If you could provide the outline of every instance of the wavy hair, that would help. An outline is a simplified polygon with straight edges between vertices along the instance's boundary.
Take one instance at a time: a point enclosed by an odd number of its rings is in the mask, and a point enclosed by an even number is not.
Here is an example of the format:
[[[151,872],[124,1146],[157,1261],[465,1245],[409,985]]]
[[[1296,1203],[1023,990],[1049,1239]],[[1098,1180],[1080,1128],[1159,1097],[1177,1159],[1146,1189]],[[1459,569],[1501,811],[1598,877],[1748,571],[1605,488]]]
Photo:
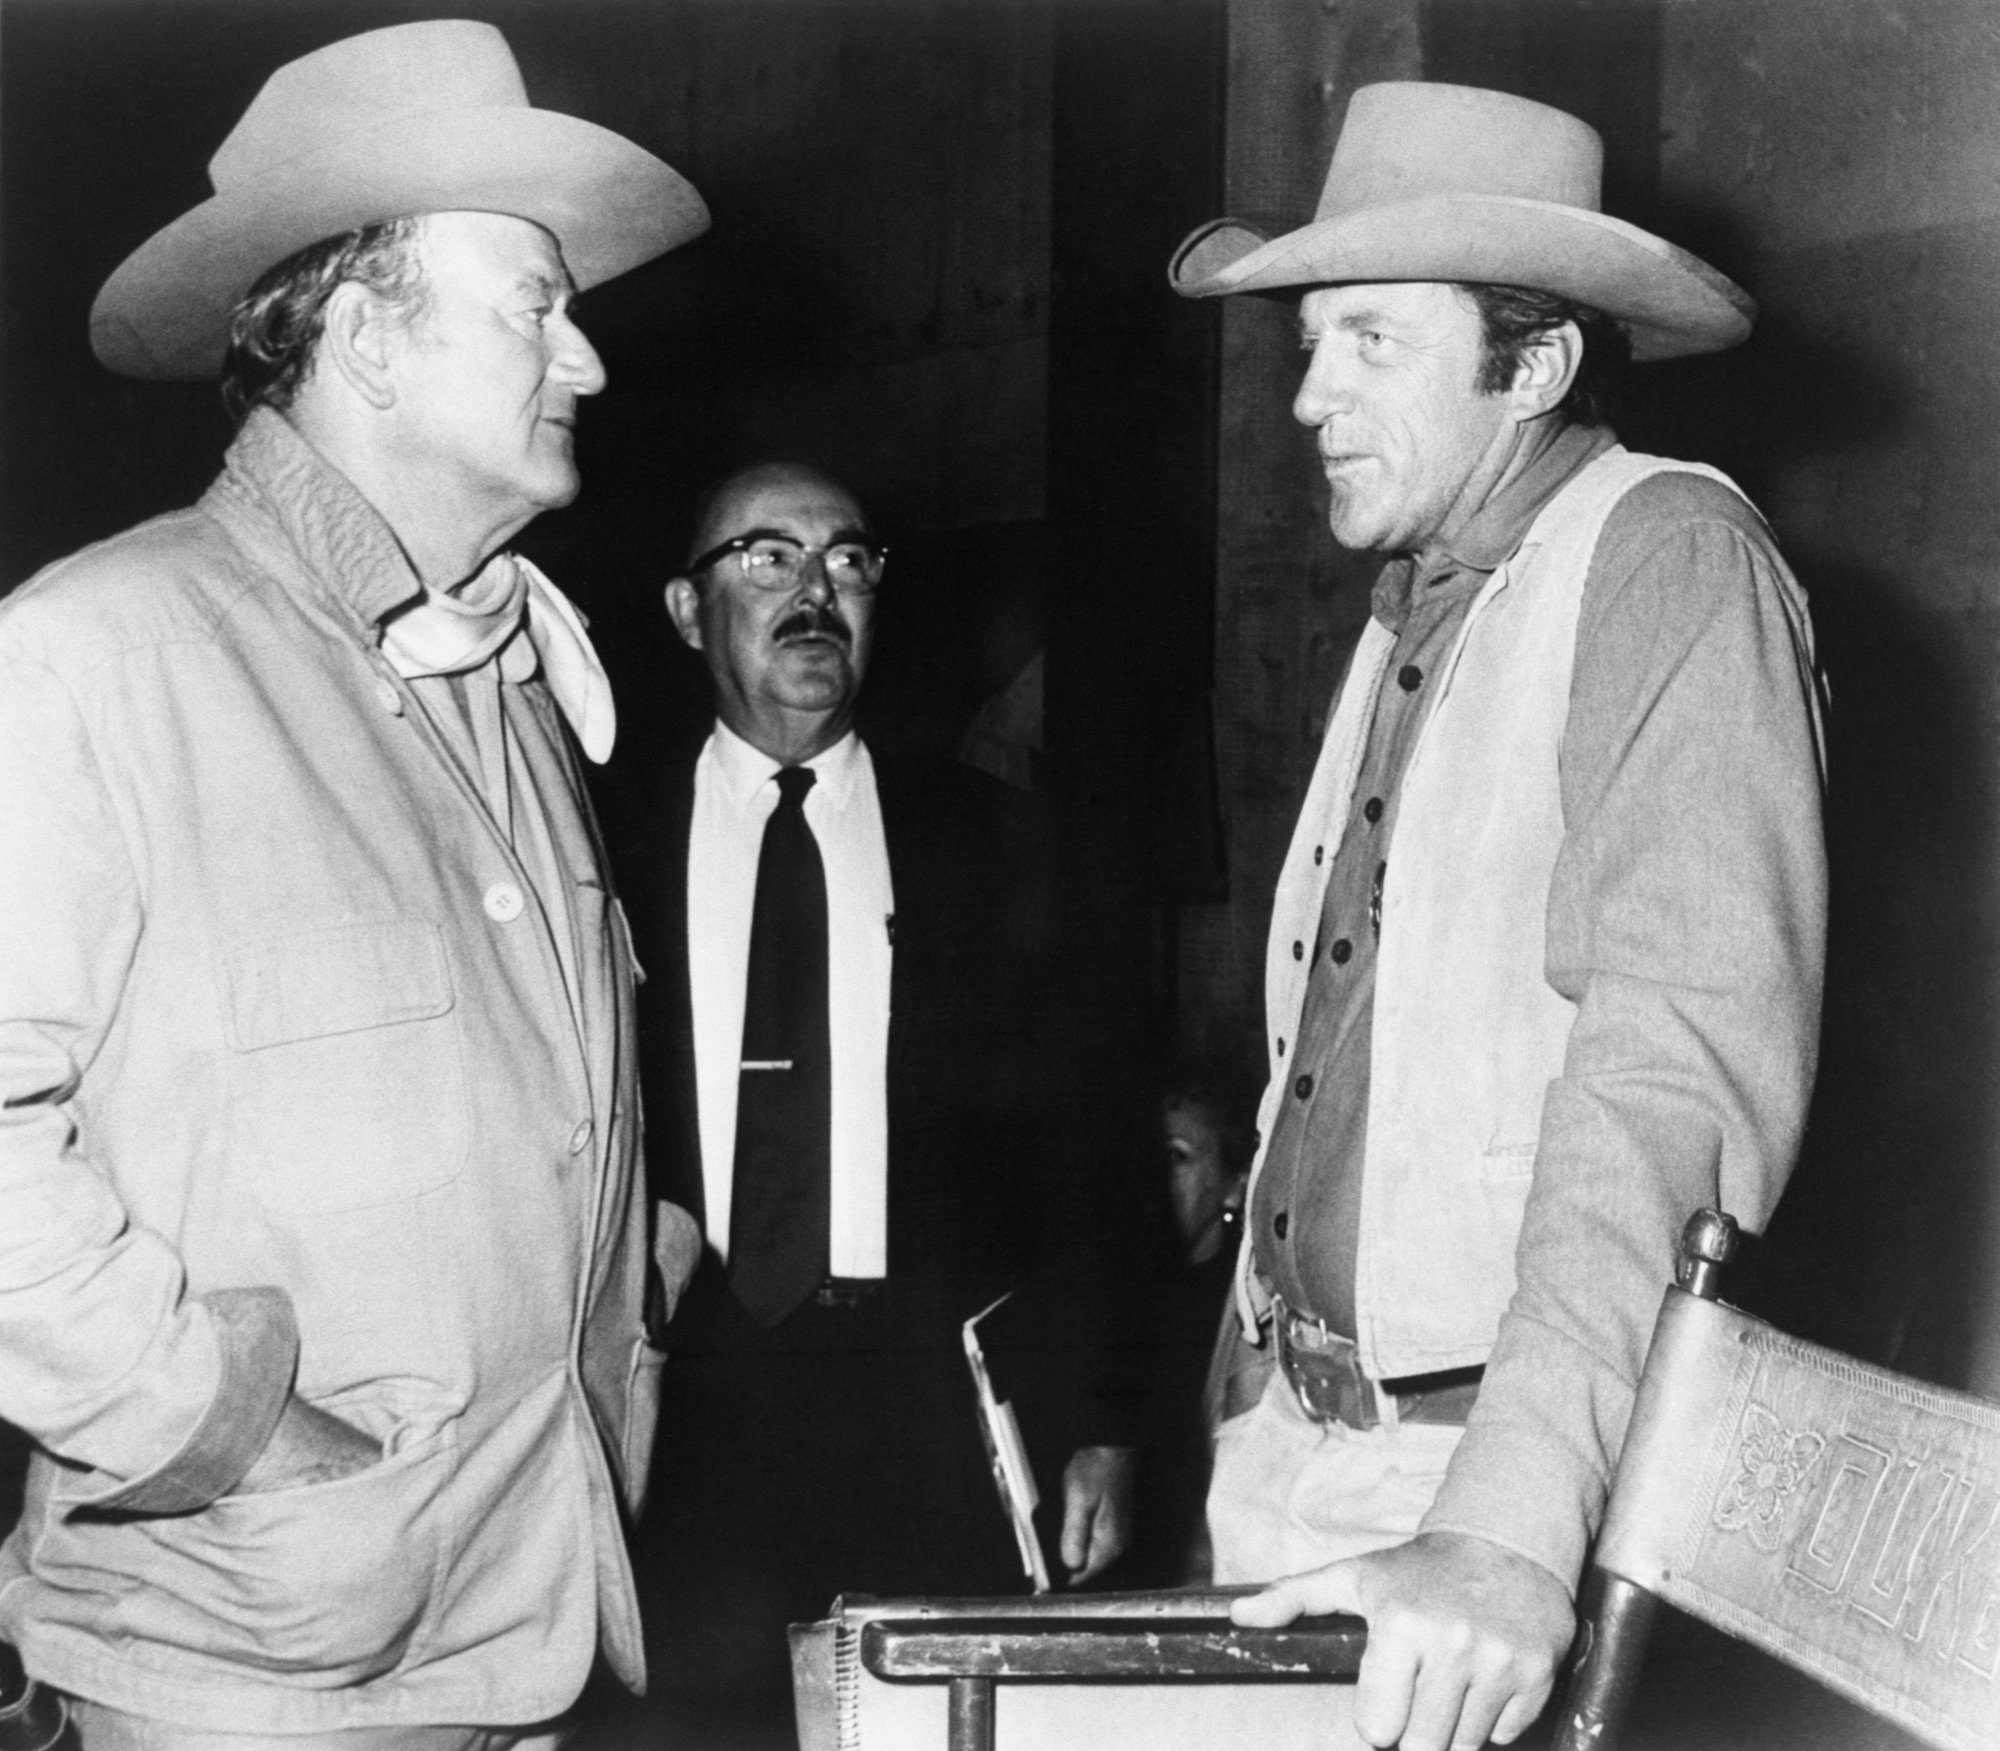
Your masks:
[[[1556,411],[1573,424],[1607,425],[1614,410],[1617,389],[1632,358],[1629,338],[1617,321],[1593,307],[1553,294],[1525,288],[1485,284],[1464,284],[1460,288],[1477,308],[1482,327],[1482,355],[1475,387],[1482,393],[1498,393],[1510,387],[1531,343],[1567,323],[1575,323],[1583,340],[1582,354],[1574,379]]]
[[[258,405],[286,411],[309,373],[324,327],[326,305],[339,285],[354,281],[388,304],[399,321],[412,324],[428,310],[429,294],[418,247],[422,219],[405,217],[372,224],[310,245],[282,261],[261,276],[234,309],[221,381],[222,400],[233,423],[239,425]]]

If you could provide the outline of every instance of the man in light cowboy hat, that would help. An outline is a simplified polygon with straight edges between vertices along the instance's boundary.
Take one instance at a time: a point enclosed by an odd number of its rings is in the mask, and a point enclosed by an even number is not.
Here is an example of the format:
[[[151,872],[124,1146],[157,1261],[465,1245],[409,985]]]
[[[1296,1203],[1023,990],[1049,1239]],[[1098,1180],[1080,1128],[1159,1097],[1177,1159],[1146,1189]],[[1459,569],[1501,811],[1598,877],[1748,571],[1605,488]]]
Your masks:
[[[1337,539],[1387,556],[1277,888],[1266,983],[1269,1067],[1240,1301],[1282,1362],[1260,1404],[1221,1430],[1209,1510],[1220,1580],[1290,1579],[1237,1606],[1243,1622],[1280,1622],[1302,1610],[1359,1610],[1371,1632],[1352,1717],[1363,1740],[1425,1751],[1512,1739],[1538,1713],[1572,1633],[1571,1593],[1606,1493],[1654,1314],[1684,1216],[1713,1203],[1760,1228],[1792,1165],[1813,1070],[1825,924],[1820,745],[1811,641],[1802,597],[1755,511],[1713,470],[1626,453],[1603,423],[1606,366],[1730,347],[1749,331],[1750,299],[1703,262],[1598,210],[1600,140],[1571,116],[1506,95],[1435,84],[1366,87],[1353,98],[1314,223],[1268,242],[1227,221],[1191,237],[1172,269],[1184,296],[1296,288],[1309,363],[1292,411],[1315,432]]]
[[[605,373],[571,314],[573,293],[675,247],[707,224],[700,197],[650,153],[590,123],[530,107],[505,41],[487,25],[434,21],[356,36],[279,69],[211,161],[216,195],[157,234],[111,275],[91,316],[98,357],[137,377],[221,377],[241,429],[205,498],[52,566],[0,608],[0,1367],[0,1413],[37,1441],[24,1520],[0,1554],[0,1626],[38,1677],[72,1695],[87,1747],[552,1745],[600,1647],[618,1677],[644,1679],[621,1520],[646,1472],[658,1361],[641,1316],[652,1251],[637,1159],[629,948],[599,863],[570,736],[602,761],[614,731],[608,687],[575,611],[506,541],[539,512],[574,497],[573,423]]]

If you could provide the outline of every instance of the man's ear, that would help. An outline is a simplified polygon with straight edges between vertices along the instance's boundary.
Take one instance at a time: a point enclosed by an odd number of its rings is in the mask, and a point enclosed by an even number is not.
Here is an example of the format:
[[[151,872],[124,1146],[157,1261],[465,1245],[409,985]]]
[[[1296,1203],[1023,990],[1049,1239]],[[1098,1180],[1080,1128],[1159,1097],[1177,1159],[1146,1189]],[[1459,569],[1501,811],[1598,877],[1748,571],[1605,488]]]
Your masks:
[[[1584,342],[1574,322],[1567,322],[1527,343],[1508,394],[1516,418],[1524,422],[1549,412],[1559,406],[1573,382],[1582,361]]]
[[[691,649],[700,650],[704,648],[700,619],[700,594],[693,582],[685,576],[677,576],[667,583],[664,596],[667,612],[681,638]]]
[[[408,318],[392,309],[364,286],[350,281],[337,286],[325,305],[322,339],[315,355],[315,368],[327,368],[336,373],[370,405],[381,410],[394,404],[396,393],[393,368],[394,349],[407,339]]]

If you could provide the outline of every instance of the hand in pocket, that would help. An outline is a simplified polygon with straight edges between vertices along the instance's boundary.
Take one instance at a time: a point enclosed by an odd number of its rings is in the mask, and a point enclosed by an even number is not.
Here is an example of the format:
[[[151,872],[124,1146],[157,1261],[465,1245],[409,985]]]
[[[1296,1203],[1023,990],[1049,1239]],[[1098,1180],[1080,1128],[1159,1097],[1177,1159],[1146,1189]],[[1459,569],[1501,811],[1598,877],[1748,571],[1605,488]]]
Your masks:
[[[267,1445],[237,1485],[235,1494],[252,1495],[339,1480],[379,1463],[383,1449],[378,1442],[349,1423],[294,1396],[289,1398]]]

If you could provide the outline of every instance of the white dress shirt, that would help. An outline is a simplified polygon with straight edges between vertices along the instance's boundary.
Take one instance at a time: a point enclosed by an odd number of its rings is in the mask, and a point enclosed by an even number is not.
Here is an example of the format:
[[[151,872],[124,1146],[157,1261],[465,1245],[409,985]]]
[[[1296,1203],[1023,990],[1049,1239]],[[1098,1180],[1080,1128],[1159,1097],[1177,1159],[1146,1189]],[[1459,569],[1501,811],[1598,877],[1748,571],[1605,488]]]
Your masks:
[[[831,1123],[830,1273],[841,1278],[887,1275],[887,1053],[891,988],[893,892],[872,760],[853,733],[807,763],[817,776],[803,809],[820,849],[827,889]],[[719,723],[698,758],[687,866],[688,940],[700,1145],[709,1245],[727,1259],[746,975],[757,872],[765,824],[778,802],[775,761]]]

